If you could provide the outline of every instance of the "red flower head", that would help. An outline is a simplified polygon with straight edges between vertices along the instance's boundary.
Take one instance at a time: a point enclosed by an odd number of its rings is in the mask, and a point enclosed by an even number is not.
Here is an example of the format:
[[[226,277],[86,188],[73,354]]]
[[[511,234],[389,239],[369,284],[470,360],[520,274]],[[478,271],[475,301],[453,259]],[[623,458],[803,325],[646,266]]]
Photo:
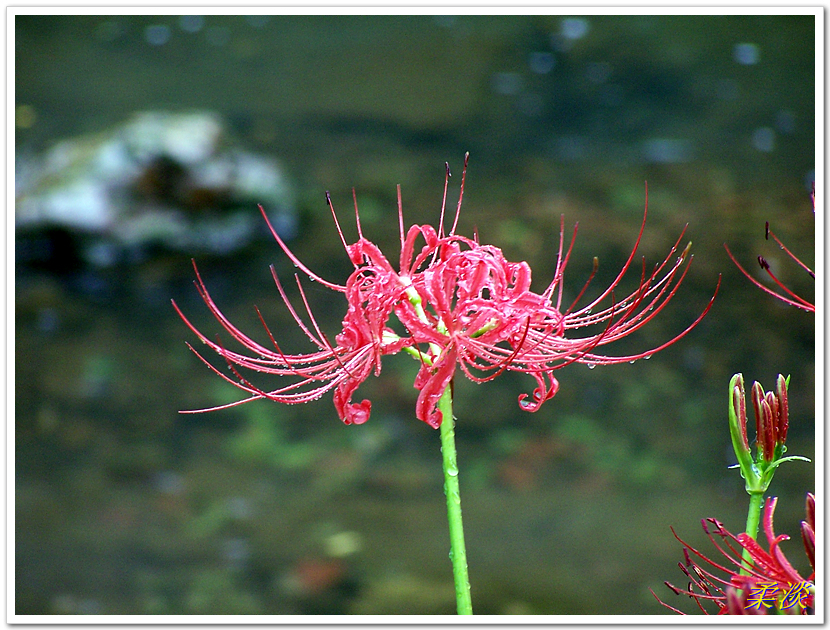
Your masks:
[[[344,286],[326,281],[304,266],[286,246],[261,210],[276,241],[295,265],[315,281],[345,295],[348,306],[341,331],[331,343],[315,320],[298,279],[297,286],[311,326],[307,325],[291,305],[272,265],[275,284],[290,313],[317,350],[307,354],[285,354],[260,316],[273,348],[266,348],[244,335],[219,311],[196,270],[196,287],[218,321],[251,355],[231,351],[200,333],[173,303],[178,313],[200,340],[225,359],[237,379],[225,375],[196,353],[214,372],[250,395],[246,399],[211,409],[229,407],[262,398],[291,404],[314,400],[333,388],[335,409],[346,424],[361,424],[369,418],[371,402],[351,403],[352,394],[371,373],[380,374],[382,355],[406,351],[422,363],[414,384],[419,391],[415,416],[437,429],[443,420],[436,404],[458,368],[475,383],[491,380],[505,370],[527,373],[538,382],[530,401],[525,393],[518,399],[523,410],[534,411],[559,390],[553,371],[574,362],[592,365],[631,362],[667,347],[688,333],[709,311],[711,300],[698,318],[680,334],[654,349],[628,356],[609,356],[596,353],[598,348],[630,334],[653,319],[674,296],[688,269],[690,244],[672,261],[683,233],[660,265],[648,274],[643,260],[639,284],[635,292],[616,302],[615,291],[632,264],[645,226],[647,207],[634,249],[612,284],[589,305],[574,309],[590,283],[597,265],[574,303],[563,309],[562,282],[574,242],[564,251],[564,216],[561,223],[558,260],[553,280],[542,294],[531,291],[531,270],[527,262],[509,263],[499,248],[455,234],[464,187],[467,159],[455,219],[448,233],[443,230],[449,166],[438,230],[428,225],[414,225],[404,234],[400,187],[398,193],[401,250],[399,268],[395,270],[377,246],[363,236],[355,201],[358,241],[347,245],[327,193],[327,198],[336,226],[354,269]],[[294,378],[289,384],[269,391],[258,388],[239,373],[237,367]],[[582,337],[571,336],[571,331],[597,325],[598,331]],[[406,332],[401,336],[388,325],[393,313]],[[610,305],[600,306],[610,297]]]
[[[664,583],[675,593],[687,595],[694,599],[701,611],[708,614],[705,603],[712,602],[717,606],[717,614],[766,614],[768,609],[776,608],[784,612],[807,614],[814,608],[814,571],[806,580],[800,576],[781,551],[780,543],[791,538],[785,534],[775,536],[773,528],[773,519],[777,498],[767,498],[762,522],[769,549],[764,548],[746,533],[735,535],[726,530],[720,522],[712,518],[701,520],[704,532],[727,561],[726,567],[710,559],[674,534],[684,547],[685,562],[677,564],[690,581],[684,591],[668,582]],[[807,504],[807,521],[802,522],[802,534],[810,563],[814,570],[814,496],[808,493]],[[658,599],[661,604],[679,613],[684,613]],[[748,560],[742,557],[747,552]],[[712,573],[716,569],[720,574]]]

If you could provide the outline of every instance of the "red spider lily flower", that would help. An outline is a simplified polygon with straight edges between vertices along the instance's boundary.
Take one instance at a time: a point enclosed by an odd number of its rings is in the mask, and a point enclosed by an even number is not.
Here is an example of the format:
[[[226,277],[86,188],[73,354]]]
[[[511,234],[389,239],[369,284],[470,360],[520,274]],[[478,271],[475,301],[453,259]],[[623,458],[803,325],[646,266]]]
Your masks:
[[[740,264],[731,252],[726,244],[723,243],[728,255],[732,261],[751,282],[764,291],[784,302],[810,312],[815,312],[815,305],[804,298],[800,297],[783,284],[773,273],[768,262],[764,257],[759,255],[757,259],[760,266],[780,289],[782,294],[764,285],[757,280],[746,270]],[[765,225],[765,237],[768,241],[770,236],[788,256],[807,272],[810,277],[815,279],[815,273],[789,250],[770,229],[768,221]],[[815,192],[813,189],[812,197],[814,212],[815,210]]]
[[[245,399],[203,411],[225,408],[263,398],[285,403],[308,402],[334,389],[334,404],[340,418],[349,425],[366,422],[372,409],[370,401],[351,403],[352,394],[371,373],[381,373],[381,356],[406,351],[422,363],[414,384],[419,391],[415,416],[436,429],[443,419],[437,403],[458,368],[476,383],[493,379],[505,370],[527,373],[538,382],[529,402],[527,393],[518,397],[521,408],[533,412],[559,390],[554,370],[576,362],[592,365],[628,362],[648,356],[676,342],[694,328],[711,308],[714,295],[700,315],[685,330],[660,346],[630,356],[606,356],[595,350],[632,333],[652,320],[670,302],[688,270],[690,243],[673,262],[683,232],[664,261],[648,274],[643,260],[638,289],[618,302],[614,294],[633,262],[645,226],[647,208],[632,252],[612,284],[586,307],[574,310],[596,271],[596,258],[593,272],[574,303],[563,309],[562,282],[574,242],[564,251],[564,216],[561,222],[558,259],[553,281],[542,294],[531,291],[531,270],[527,262],[509,263],[498,248],[455,234],[462,201],[467,157],[453,227],[445,234],[444,217],[449,170],[448,166],[438,231],[428,225],[413,225],[405,234],[399,187],[398,202],[401,250],[398,270],[394,269],[379,248],[363,236],[355,200],[358,241],[347,245],[327,192],[327,199],[339,236],[355,269],[343,285],[329,282],[314,274],[289,250],[261,211],[276,241],[293,263],[312,279],[346,296],[348,307],[340,332],[331,343],[319,327],[298,278],[297,284],[310,326],[294,310],[272,266],[275,284],[291,315],[317,350],[307,354],[285,354],[257,310],[273,348],[261,346],[232,325],[214,303],[197,269],[196,286],[208,307],[226,331],[252,355],[232,351],[198,331],[174,303],[177,312],[201,341],[226,360],[236,379],[224,374],[197,354],[214,372],[250,395]],[[295,378],[280,388],[265,392],[241,375],[237,368]],[[402,336],[388,325],[393,314],[406,331]],[[599,330],[580,338],[570,332],[592,326]]]
[[[763,526],[768,545],[766,550],[746,533],[732,535],[717,519],[709,518],[701,521],[705,533],[726,561],[725,565],[712,560],[681,539],[672,528],[673,534],[684,547],[684,561],[677,564],[689,580],[686,590],[679,588],[668,582],[664,583],[676,594],[684,594],[693,599],[702,612],[710,614],[704,604],[711,602],[715,604],[718,614],[766,614],[768,609],[776,608],[788,613],[810,614],[814,606],[815,587],[813,583],[815,571],[806,579],[802,578],[789,562],[780,548],[780,543],[790,538],[787,534],[774,535],[773,519],[777,498],[768,498],[764,507]],[[814,510],[811,516],[810,505],[814,506],[814,496],[808,495],[808,521],[814,518]],[[805,537],[805,546],[812,567],[815,560]],[[660,600],[655,593],[655,597],[664,606],[680,614],[684,613]],[[749,561],[742,558],[745,549],[748,553]]]

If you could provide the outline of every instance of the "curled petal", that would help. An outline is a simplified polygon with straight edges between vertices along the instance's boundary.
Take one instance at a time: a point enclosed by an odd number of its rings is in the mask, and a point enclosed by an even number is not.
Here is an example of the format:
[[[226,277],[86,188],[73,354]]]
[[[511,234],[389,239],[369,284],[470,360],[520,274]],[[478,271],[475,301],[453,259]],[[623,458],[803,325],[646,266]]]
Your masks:
[[[360,404],[348,404],[344,406],[343,411],[344,415],[340,417],[346,425],[351,424],[359,425],[365,423],[369,417],[371,409],[371,402],[364,399]],[[335,390],[335,397],[339,395],[339,390]],[[337,403],[334,404],[337,408]]]
[[[439,401],[454,375],[456,364],[456,357],[454,349],[444,352],[441,358],[431,366],[423,364],[416,378],[415,387],[421,390],[416,403],[416,417],[436,429],[440,427],[443,420],[443,414],[437,407]]]
[[[539,385],[532,393],[532,401],[525,402],[529,394],[523,393],[518,398],[520,407],[526,411],[533,412],[537,411],[542,404],[551,398],[557,393],[559,386],[557,379],[553,376],[552,372],[542,373],[543,374],[533,373],[531,374],[537,381]]]
[[[351,397],[354,392],[368,375],[370,364],[365,364],[367,369],[364,369],[363,373],[352,378],[348,378],[335,389],[333,398],[335,407],[340,418],[345,424],[363,424],[368,420],[371,409],[371,401],[365,400],[358,404],[351,403]]]
[[[408,232],[401,253],[400,266],[401,276],[408,276],[414,274],[419,266],[436,251],[439,239],[434,229],[428,225],[412,225]],[[426,244],[415,260],[413,260],[415,244],[416,239],[419,235],[424,237]]]

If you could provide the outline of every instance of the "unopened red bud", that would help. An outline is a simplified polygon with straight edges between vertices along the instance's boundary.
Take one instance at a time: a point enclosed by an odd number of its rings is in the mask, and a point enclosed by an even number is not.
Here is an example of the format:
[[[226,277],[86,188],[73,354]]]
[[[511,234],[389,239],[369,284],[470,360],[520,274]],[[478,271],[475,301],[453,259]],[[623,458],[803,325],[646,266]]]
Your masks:
[[[788,403],[787,380],[779,373],[776,384],[777,394],[779,406],[778,413],[778,420],[777,439],[779,444],[784,444],[786,440],[788,428]]]
[[[741,374],[737,374],[734,383],[732,391],[732,405],[735,415],[737,416],[742,446],[748,452],[749,446],[746,429],[747,420],[745,395],[743,378]]]

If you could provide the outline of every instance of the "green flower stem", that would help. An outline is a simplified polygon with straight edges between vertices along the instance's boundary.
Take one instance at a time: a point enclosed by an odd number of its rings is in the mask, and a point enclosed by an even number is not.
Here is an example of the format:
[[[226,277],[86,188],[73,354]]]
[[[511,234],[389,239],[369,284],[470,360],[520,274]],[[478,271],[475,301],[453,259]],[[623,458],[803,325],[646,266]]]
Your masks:
[[[450,557],[452,562],[457,604],[457,614],[462,615],[473,615],[461,512],[459,482],[454,430],[454,419],[452,409],[452,383],[449,383],[438,402],[438,409],[442,414],[442,422],[440,428],[441,446],[447,503],[450,543]],[[431,357],[425,354],[417,347],[406,346],[402,349],[426,365],[432,365],[440,358],[441,348],[434,344],[430,344]],[[420,295],[410,284],[405,291],[421,322],[429,323]],[[445,324],[440,319],[437,323],[437,331],[446,335],[447,331]]]
[[[452,398],[451,385],[448,385],[438,403],[438,408],[444,416],[440,428],[448,517],[451,549],[450,553],[453,569],[457,603],[457,611],[459,615],[473,615],[461,510],[457,460],[454,433],[454,420],[452,412]]]
[[[757,537],[757,534],[759,529],[760,519],[764,501],[764,492],[755,492],[750,494],[750,501],[745,531],[754,541]]]
[[[764,500],[764,491],[759,492],[751,492],[745,531],[754,541],[757,537]],[[744,549],[742,556],[743,561],[740,575],[751,575],[748,567],[752,566],[751,557],[748,550]]]

